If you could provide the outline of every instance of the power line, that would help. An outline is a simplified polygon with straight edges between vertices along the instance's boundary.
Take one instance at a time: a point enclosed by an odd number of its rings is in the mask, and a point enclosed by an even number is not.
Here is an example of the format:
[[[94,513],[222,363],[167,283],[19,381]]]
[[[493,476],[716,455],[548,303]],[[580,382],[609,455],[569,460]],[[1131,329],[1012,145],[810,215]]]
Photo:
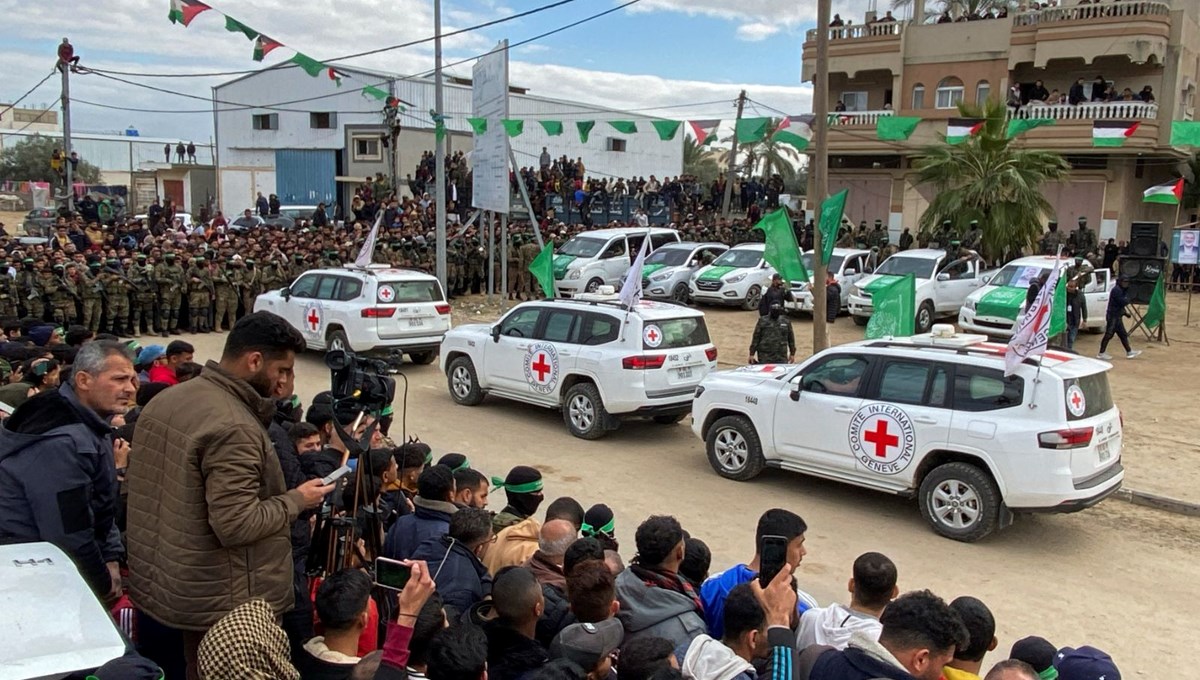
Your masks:
[[[2,110],[0,110],[0,116],[16,107],[17,105],[40,87],[55,74],[56,69],[52,68],[48,74],[40,81],[9,105]]]

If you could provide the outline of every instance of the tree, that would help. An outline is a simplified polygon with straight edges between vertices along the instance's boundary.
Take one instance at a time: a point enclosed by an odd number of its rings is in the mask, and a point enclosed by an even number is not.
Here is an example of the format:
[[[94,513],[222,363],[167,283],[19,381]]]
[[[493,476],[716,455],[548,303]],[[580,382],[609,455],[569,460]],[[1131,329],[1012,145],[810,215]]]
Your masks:
[[[778,129],[783,119],[772,118],[769,123],[764,137],[760,141],[750,144],[744,144],[739,147],[739,155],[743,155],[744,160],[736,164],[738,174],[744,177],[753,176],[769,177],[774,174],[779,174],[787,187],[797,183],[800,154],[793,146],[781,142],[774,138],[774,134]],[[721,156],[723,160],[728,160],[730,150],[724,150]],[[732,141],[732,136],[722,141]]]
[[[683,173],[697,177],[704,185],[710,184],[720,173],[720,168],[717,161],[717,154],[709,147],[701,146],[696,142],[695,138],[685,135],[683,150]]]
[[[1043,233],[1043,219],[1053,215],[1053,208],[1039,190],[1043,183],[1064,178],[1068,174],[1069,166],[1060,154],[1045,151],[1016,149],[1006,135],[1007,121],[1005,106],[997,99],[991,99],[982,107],[960,104],[959,109],[964,117],[986,119],[981,132],[958,145],[940,144],[927,147],[913,163],[918,172],[917,184],[932,184],[938,192],[920,219],[919,230],[928,233],[947,219],[961,233],[972,220],[978,220],[982,231],[982,253],[988,260],[1016,254],[1034,245]]]
[[[62,149],[61,139],[34,135],[0,151],[0,180],[49,182],[61,184],[62,180],[51,168],[50,163],[51,155],[55,149]],[[100,183],[100,169],[84,160],[80,160],[74,172],[73,178],[77,181],[90,184]]]

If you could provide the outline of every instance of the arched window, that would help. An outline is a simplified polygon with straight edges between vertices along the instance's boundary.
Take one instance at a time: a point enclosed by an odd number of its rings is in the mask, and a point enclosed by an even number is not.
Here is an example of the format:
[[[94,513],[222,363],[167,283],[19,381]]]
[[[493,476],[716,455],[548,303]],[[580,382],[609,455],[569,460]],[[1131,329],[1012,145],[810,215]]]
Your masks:
[[[949,77],[942,80],[937,87],[936,96],[935,107],[939,109],[952,109],[957,107],[957,105],[963,101],[964,93],[964,86],[962,81],[955,77]]]
[[[976,92],[976,104],[981,107],[986,103],[990,96],[990,86],[989,82],[985,80],[982,80],[977,83]]]
[[[912,99],[911,108],[917,110],[925,108],[925,85],[917,83],[912,90]]]

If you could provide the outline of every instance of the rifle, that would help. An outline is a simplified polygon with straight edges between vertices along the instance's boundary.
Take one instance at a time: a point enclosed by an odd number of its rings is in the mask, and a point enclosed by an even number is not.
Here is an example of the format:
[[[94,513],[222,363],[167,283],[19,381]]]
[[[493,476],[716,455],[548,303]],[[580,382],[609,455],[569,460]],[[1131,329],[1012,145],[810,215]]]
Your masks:
[[[64,290],[79,304],[83,304],[83,301],[80,295],[74,291],[70,283],[62,276],[57,276],[56,278],[62,285]]]

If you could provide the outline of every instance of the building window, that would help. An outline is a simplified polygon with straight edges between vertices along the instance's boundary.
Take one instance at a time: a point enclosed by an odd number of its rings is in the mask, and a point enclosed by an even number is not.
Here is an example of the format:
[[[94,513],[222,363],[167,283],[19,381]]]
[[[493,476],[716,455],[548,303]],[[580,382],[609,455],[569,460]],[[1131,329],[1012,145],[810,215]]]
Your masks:
[[[847,112],[857,112],[869,110],[868,105],[868,93],[861,91],[854,91],[852,92],[843,92],[841,99]]]
[[[939,109],[951,109],[955,108],[963,101],[964,93],[964,87],[962,81],[953,77],[942,80],[939,84],[936,93],[936,98],[935,107]]]
[[[353,160],[358,162],[365,161],[382,161],[382,156],[380,138],[372,136],[356,136],[352,138]]]
[[[911,108],[915,110],[924,109],[925,107],[925,89],[922,84],[918,84],[913,87],[912,94],[912,101]]]
[[[981,81],[977,84],[976,93],[976,104],[981,107],[986,103],[990,96],[990,84],[986,81]]]
[[[278,114],[273,113],[271,114],[253,114],[253,130],[278,130]]]
[[[627,140],[623,139],[613,138],[607,138],[606,151],[625,152]]]
[[[333,129],[337,127],[336,113],[330,112],[312,112],[310,115],[310,127],[313,129]]]

